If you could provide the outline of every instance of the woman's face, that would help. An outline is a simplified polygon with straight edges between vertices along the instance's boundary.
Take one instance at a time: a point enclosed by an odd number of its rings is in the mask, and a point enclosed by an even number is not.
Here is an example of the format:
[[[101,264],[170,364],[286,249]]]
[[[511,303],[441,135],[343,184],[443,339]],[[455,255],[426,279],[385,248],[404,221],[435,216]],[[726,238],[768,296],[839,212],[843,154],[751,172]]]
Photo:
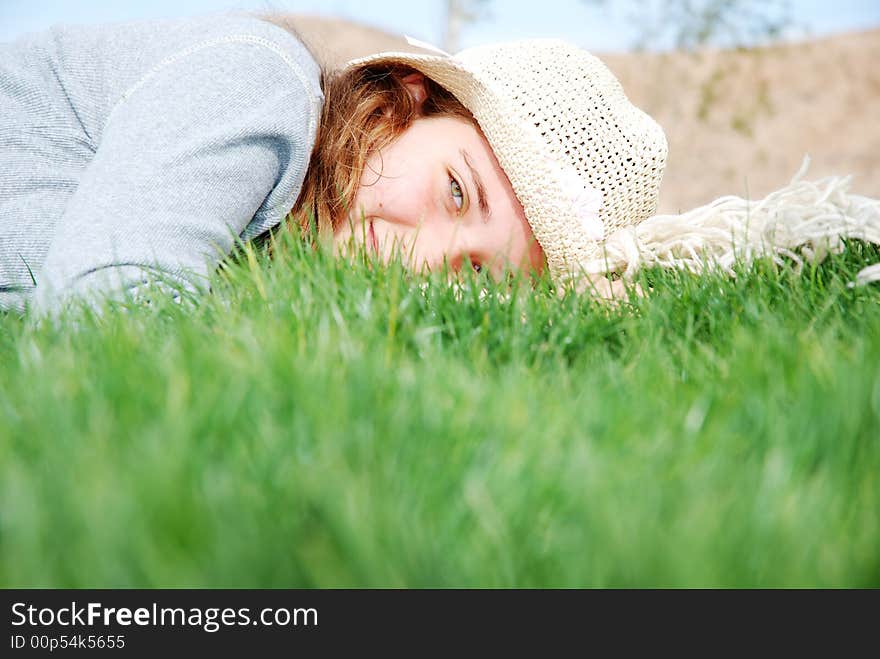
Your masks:
[[[474,124],[464,119],[449,117],[418,117],[393,143],[369,156],[350,214],[334,236],[334,249],[343,254],[350,244],[374,251],[386,263],[398,246],[409,267],[435,269],[447,261],[452,269],[471,268],[490,273],[497,279],[504,269],[541,272],[544,262],[543,252],[534,237],[512,187],[485,138]]]

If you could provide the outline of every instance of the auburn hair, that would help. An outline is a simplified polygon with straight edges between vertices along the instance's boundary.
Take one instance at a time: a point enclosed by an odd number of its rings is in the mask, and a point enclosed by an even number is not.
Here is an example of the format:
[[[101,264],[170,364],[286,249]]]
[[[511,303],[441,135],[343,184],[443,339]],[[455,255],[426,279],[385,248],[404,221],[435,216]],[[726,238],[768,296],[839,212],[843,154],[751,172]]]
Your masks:
[[[424,78],[426,96],[420,110],[402,79],[416,71],[409,66],[393,65],[369,65],[332,71],[322,70],[321,83],[324,101],[315,143],[301,192],[287,219],[291,228],[299,227],[304,236],[315,236],[328,230],[335,232],[346,218],[359,187],[363,171],[370,154],[390,144],[406,130],[417,116],[434,117],[447,116],[463,118],[474,123],[473,115],[449,92],[429,78]]]

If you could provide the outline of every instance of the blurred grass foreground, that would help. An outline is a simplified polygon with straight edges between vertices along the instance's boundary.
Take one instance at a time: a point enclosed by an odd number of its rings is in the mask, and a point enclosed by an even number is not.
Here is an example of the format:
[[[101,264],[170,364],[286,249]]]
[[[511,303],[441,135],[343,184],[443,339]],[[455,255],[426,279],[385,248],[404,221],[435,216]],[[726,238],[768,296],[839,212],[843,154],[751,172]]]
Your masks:
[[[11,315],[0,319],[0,586],[13,587],[414,587],[880,586],[880,286],[846,287],[860,267],[879,258],[877,250],[852,242],[847,252],[801,272],[761,262],[732,278],[643,271],[640,283],[654,292],[611,310],[581,295],[556,296],[547,282],[509,287],[470,278],[460,287],[365,262],[342,265],[287,239],[272,262],[260,250],[230,263],[214,278],[211,294],[181,305],[168,300],[37,324]]]

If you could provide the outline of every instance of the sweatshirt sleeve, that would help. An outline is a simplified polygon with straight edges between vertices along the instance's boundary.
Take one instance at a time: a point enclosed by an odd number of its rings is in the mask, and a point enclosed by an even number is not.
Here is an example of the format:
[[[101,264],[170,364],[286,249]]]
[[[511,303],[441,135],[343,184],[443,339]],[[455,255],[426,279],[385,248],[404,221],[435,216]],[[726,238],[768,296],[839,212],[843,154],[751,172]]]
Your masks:
[[[190,290],[201,288],[213,268],[230,252],[237,237],[248,238],[280,221],[300,191],[314,141],[321,99],[316,66],[304,52],[298,59],[259,36],[240,35],[204,41],[159,62],[122,96],[110,112],[96,150],[64,212],[38,278],[33,306],[38,315],[55,312],[71,299],[125,298],[157,278]]]

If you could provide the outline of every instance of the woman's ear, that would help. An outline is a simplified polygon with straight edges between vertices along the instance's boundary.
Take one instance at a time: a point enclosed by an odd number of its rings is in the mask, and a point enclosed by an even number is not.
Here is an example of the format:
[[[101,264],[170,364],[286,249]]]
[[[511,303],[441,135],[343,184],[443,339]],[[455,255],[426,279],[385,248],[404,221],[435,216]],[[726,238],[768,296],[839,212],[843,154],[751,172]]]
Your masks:
[[[401,81],[409,92],[417,108],[417,114],[421,114],[422,107],[427,97],[427,90],[424,75],[418,72],[413,72],[403,77]]]

